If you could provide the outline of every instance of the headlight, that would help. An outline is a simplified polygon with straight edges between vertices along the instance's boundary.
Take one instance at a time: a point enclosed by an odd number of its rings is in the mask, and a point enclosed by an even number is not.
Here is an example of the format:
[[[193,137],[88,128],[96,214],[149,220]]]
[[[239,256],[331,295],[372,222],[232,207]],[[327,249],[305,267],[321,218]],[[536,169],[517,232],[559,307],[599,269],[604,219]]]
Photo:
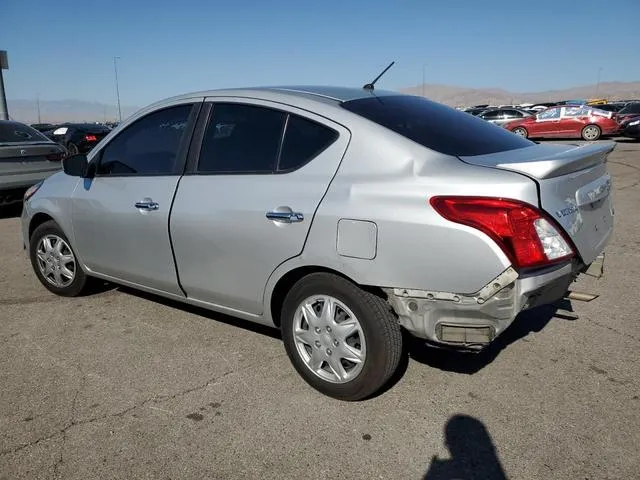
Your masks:
[[[636,120],[631,122],[626,126],[633,126],[638,125],[640,124],[640,120]]]
[[[23,203],[29,200],[39,189],[42,186],[43,182],[43,180],[28,188],[24,195],[23,199]]]

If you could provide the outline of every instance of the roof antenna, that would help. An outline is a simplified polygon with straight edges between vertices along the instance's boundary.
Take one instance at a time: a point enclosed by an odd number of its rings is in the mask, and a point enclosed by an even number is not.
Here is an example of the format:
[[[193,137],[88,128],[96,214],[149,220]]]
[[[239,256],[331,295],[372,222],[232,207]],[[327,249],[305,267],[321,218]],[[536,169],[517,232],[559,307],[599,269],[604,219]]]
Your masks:
[[[395,61],[392,61],[373,81],[373,82],[363,85],[363,89],[372,91],[374,90],[374,86],[377,81],[395,64]]]

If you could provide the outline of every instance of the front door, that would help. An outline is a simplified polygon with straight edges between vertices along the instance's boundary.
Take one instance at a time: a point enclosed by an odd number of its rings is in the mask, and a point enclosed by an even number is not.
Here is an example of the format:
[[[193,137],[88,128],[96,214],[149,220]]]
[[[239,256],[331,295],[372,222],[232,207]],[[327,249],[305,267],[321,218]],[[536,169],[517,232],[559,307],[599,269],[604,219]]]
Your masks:
[[[283,262],[301,253],[315,212],[339,165],[349,140],[349,132],[342,127],[312,113],[270,106],[267,102],[257,102],[253,104],[216,102],[210,112],[200,152],[191,172],[183,177],[177,192],[172,216],[171,231],[181,283],[188,297],[252,314],[262,314],[264,288],[272,272]]]
[[[169,219],[171,204],[184,164],[190,130],[195,119],[195,107],[191,104],[181,104],[154,112],[137,120],[108,142],[91,160],[96,169],[95,177],[79,183],[73,195],[73,222],[75,246],[80,257],[89,269],[96,273],[169,293],[181,294],[177,279],[169,235]]]

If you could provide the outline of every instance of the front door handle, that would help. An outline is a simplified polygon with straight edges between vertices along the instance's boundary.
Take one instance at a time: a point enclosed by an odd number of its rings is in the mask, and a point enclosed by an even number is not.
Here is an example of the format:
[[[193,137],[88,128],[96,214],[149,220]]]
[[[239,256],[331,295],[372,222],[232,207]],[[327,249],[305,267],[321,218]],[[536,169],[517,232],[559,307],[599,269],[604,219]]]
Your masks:
[[[147,211],[151,211],[158,210],[159,208],[159,204],[155,202],[150,198],[144,198],[143,200],[135,203],[135,207],[140,210]]]
[[[266,218],[277,222],[284,223],[295,223],[304,221],[304,216],[302,212],[284,211],[276,211],[270,211],[266,213]]]

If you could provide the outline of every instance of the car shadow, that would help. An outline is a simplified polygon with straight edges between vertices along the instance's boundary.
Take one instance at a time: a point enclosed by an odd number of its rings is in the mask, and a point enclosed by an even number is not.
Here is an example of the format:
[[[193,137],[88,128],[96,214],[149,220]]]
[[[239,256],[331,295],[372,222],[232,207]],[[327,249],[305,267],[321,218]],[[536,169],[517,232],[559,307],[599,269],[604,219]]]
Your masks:
[[[9,204],[0,206],[0,219],[20,218],[22,212],[22,202],[16,202]]]
[[[445,445],[450,453],[449,459],[441,459],[434,455],[431,460],[423,479],[428,480],[439,480],[462,479],[468,480],[479,479],[506,480],[507,476],[501,463],[495,446],[486,426],[479,419],[463,414],[456,414],[449,419],[444,428]]]
[[[563,300],[553,305],[546,305],[521,313],[507,329],[492,343],[484,349],[478,352],[473,352],[441,348],[429,345],[423,341],[412,336],[409,340],[409,357],[418,362],[441,370],[470,375],[479,371],[494,361],[501,351],[517,341],[528,341],[525,337],[531,333],[540,331],[554,318],[570,321],[576,320],[578,317],[570,314],[574,310],[569,300]],[[568,315],[557,310],[569,311]]]
[[[640,139],[628,138],[616,138],[615,141],[617,143],[636,143],[640,142]]]
[[[189,313],[237,327],[276,339],[281,339],[280,331],[276,328],[270,327],[232,316],[216,312],[200,307],[169,299],[168,298],[122,286],[113,287],[120,292],[158,303],[173,308]]]

